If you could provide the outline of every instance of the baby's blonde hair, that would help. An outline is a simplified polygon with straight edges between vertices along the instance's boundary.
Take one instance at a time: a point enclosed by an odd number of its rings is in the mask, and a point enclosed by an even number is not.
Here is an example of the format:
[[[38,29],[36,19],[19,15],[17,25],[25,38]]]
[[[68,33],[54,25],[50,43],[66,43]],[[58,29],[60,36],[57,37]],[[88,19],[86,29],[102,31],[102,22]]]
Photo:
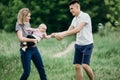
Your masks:
[[[43,23],[42,22],[39,26],[39,28],[44,27],[47,29],[47,26]]]

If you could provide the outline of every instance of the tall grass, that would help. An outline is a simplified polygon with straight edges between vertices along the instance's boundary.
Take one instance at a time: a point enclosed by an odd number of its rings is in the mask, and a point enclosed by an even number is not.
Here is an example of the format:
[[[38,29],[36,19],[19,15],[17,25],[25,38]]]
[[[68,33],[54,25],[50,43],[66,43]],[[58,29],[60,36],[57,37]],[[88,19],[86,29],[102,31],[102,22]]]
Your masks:
[[[97,37],[99,36],[96,34],[94,35],[95,45],[93,56],[92,61],[93,71],[94,69],[95,75],[97,80],[119,80],[120,78],[120,72],[119,74],[120,70],[119,68],[120,66],[120,57],[119,59],[120,55],[120,35],[119,37],[120,32],[111,32],[113,33],[109,33],[109,35],[101,37]]]
[[[94,48],[92,57],[91,62],[91,66],[94,72],[95,76],[95,80],[119,80],[120,78],[120,68],[119,70],[120,64],[120,57],[119,59],[120,53],[120,35],[119,37],[120,32],[112,32],[114,33],[109,33],[109,35],[101,37],[97,34],[94,34]],[[42,57],[44,64],[48,80],[75,80],[75,72],[74,67],[72,63],[73,61],[74,49],[72,50],[67,54],[66,55],[59,58],[54,58],[53,55],[56,54],[61,51],[65,50],[70,43],[75,40],[75,36],[69,36],[60,41],[58,41],[55,39],[43,40],[38,43],[38,47]],[[5,33],[0,33],[0,73],[0,80],[19,80],[19,78],[22,72],[22,68],[20,60],[19,49],[19,42],[17,39],[16,35],[13,33],[9,34],[4,32]],[[37,71],[35,67],[31,61],[32,65],[31,66],[31,73],[28,80],[39,80],[39,76]],[[83,75],[84,73],[84,80],[89,80],[84,70]]]

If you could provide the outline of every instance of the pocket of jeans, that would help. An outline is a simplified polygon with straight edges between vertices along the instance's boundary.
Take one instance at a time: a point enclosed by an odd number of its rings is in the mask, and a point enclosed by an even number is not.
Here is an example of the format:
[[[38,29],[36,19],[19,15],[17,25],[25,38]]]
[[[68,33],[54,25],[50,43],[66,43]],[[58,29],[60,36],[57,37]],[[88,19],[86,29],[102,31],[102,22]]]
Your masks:
[[[25,53],[26,52],[21,49],[23,48],[20,48],[20,53],[21,55]]]

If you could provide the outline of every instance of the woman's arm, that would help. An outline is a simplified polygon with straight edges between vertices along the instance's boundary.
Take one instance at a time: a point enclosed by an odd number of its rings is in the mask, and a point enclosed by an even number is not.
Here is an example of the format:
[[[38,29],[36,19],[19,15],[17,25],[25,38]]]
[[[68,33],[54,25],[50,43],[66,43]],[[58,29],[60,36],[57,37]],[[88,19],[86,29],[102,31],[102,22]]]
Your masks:
[[[20,42],[32,42],[37,43],[37,39],[31,39],[24,37],[23,37],[22,33],[23,32],[18,30],[17,32],[17,36]]]

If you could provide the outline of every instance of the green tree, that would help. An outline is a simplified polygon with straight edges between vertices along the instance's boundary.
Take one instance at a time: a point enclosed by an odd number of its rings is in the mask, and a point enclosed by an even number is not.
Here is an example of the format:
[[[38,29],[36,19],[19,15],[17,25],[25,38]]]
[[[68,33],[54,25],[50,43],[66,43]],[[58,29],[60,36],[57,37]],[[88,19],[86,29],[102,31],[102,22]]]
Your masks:
[[[120,25],[120,15],[119,17],[120,11],[120,0],[103,0],[105,1],[105,5],[106,5],[108,9],[107,8],[108,11],[106,15],[106,16],[113,25],[115,26],[115,22],[119,22]]]
[[[20,9],[24,7],[28,7],[30,10],[32,14],[31,17],[31,25],[32,27],[36,27],[41,23],[45,23],[48,27],[47,32],[49,33],[62,31],[67,29],[69,26],[73,17],[69,11],[69,7],[68,4],[69,0],[34,0],[0,0],[0,29],[7,31],[14,31],[15,26],[17,18],[17,14]],[[102,23],[104,25],[106,24],[104,23],[111,22],[109,23],[114,24],[116,22],[120,22],[119,14],[120,12],[120,1],[118,0],[79,0],[81,5],[81,10],[88,13],[91,17],[92,19],[93,28],[93,32],[97,32],[98,28],[98,23]]]
[[[48,33],[56,32],[66,30],[68,28],[69,24],[71,21],[71,20],[68,14],[69,14],[68,4],[68,0],[62,0],[64,1],[58,0],[49,1],[51,0],[45,0],[37,1],[39,0],[35,0],[33,1],[29,1],[29,4],[25,5],[28,6],[30,8],[32,15],[31,23],[34,23],[33,27],[34,26],[35,28],[37,24],[38,27],[39,24],[43,22],[44,23],[48,26]]]
[[[4,2],[2,3],[0,3],[2,7],[0,8],[1,14],[0,12],[1,17],[0,15],[1,21],[1,23],[0,24],[3,26],[1,28],[5,30],[6,31],[10,31],[8,32],[14,31],[15,24],[17,16],[16,12],[17,14],[18,10],[19,9],[24,6],[25,6],[21,1],[15,0],[11,0],[9,1],[5,1],[8,3],[4,4]],[[7,7],[7,5],[8,5],[8,6]]]

